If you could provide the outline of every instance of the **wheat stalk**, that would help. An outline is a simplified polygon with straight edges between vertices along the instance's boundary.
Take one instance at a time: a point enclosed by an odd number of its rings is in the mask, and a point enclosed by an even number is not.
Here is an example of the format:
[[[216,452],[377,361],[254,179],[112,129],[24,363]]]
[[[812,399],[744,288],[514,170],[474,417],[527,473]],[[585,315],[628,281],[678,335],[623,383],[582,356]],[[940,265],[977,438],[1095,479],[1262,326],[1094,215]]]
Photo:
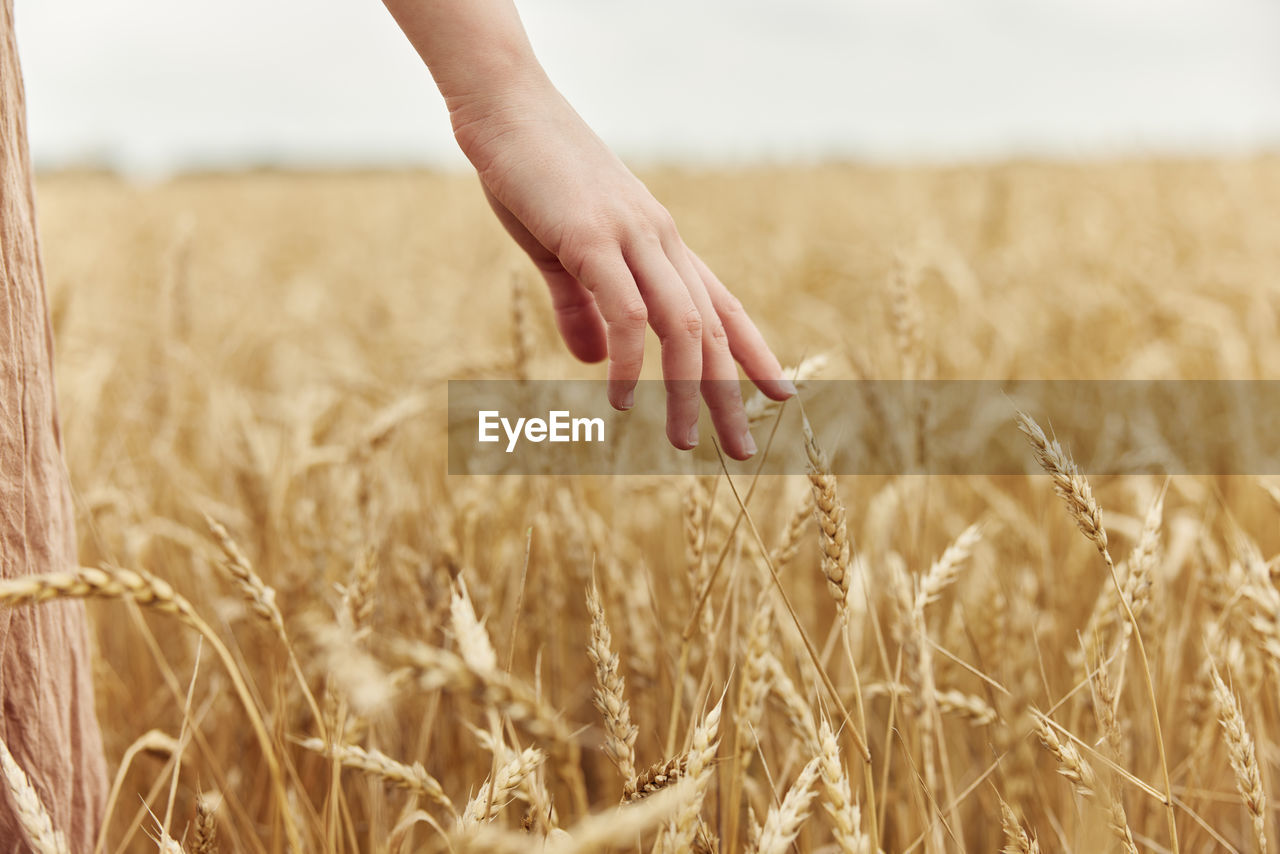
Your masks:
[[[40,574],[0,580],[0,605],[11,607],[40,603],[61,598],[89,598],[128,599],[158,612],[174,616],[201,634],[213,648],[225,667],[261,747],[275,793],[282,803],[287,803],[286,789],[272,741],[246,683],[230,651],[185,598],[175,592],[169,584],[144,572],[115,568],[81,567],[71,571]],[[282,810],[282,817],[291,850],[301,853],[301,841],[291,810]]]
[[[1159,706],[1144,640],[1135,614],[1123,592],[1123,587],[1107,546],[1108,540],[1100,508],[1093,496],[1088,482],[1056,440],[1049,440],[1036,422],[1024,412],[1017,411],[1018,427],[1028,439],[1036,459],[1043,470],[1051,476],[1055,491],[1064,502],[1080,530],[1095,546],[1104,560],[1132,631],[1142,667],[1164,786],[1163,796],[1171,848],[1177,854],[1180,850],[1178,838],[1172,785],[1164,737],[1160,721]]]
[[[981,528],[975,524],[965,529],[930,567],[921,580],[914,604],[915,609],[923,613],[927,606],[936,602],[947,588],[954,584],[973,550],[982,538]]]
[[[224,560],[220,564],[244,597],[253,612],[270,626],[280,640],[285,649],[294,675],[322,735],[326,732],[325,718],[305,676],[285,627],[283,617],[276,601],[276,592],[262,580],[238,545],[222,525],[206,514],[205,521],[223,553]]]
[[[477,617],[465,584],[460,577],[454,586],[450,603],[451,625],[460,655],[469,668],[482,676],[495,674],[499,672],[497,656],[487,632]]]

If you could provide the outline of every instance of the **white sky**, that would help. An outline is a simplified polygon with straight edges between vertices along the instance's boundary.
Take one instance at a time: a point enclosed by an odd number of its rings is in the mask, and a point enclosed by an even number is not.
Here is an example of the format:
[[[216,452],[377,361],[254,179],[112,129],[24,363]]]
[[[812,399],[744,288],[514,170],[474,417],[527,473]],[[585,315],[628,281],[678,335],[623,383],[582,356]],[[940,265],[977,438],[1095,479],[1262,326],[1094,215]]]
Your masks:
[[[723,162],[849,157],[904,161],[1047,154],[1083,155],[1156,151],[1203,152],[1280,147],[1280,4],[1272,0],[523,0],[517,0],[539,55],[560,87],[608,142],[632,160]],[[187,166],[415,164],[461,166],[440,100],[425,70],[378,0],[16,0],[19,40],[25,66],[33,152],[41,167],[93,162],[157,175]]]

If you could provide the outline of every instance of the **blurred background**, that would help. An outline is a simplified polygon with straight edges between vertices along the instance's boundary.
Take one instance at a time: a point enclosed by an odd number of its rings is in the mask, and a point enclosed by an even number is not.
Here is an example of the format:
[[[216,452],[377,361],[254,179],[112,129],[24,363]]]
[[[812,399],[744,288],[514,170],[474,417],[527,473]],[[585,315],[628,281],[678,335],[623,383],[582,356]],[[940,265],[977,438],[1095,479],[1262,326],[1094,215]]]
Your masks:
[[[1280,143],[1280,5],[1270,0],[760,0],[651,0],[523,0],[519,6],[536,48],[556,83],[607,141],[633,162],[715,164],[845,159],[942,162],[1030,155],[1068,156],[1245,153]],[[86,0],[18,1],[17,18],[28,89],[32,147],[39,167],[106,166],[142,176],[161,176],[186,169],[261,166],[347,167],[398,166],[461,167],[440,98],[424,68],[381,4],[372,0],[229,0],[202,4],[128,0],[107,4]]]

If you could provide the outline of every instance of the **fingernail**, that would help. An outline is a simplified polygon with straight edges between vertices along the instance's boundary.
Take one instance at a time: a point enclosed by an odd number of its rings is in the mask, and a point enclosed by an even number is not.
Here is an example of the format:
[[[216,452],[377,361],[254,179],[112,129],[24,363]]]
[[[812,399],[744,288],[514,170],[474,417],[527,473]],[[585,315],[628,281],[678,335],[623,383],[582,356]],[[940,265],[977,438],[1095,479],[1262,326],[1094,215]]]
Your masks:
[[[697,446],[699,439],[698,424],[695,422],[690,429],[688,436],[688,444],[691,448]]]
[[[629,410],[634,406],[635,396],[635,389],[633,388],[628,390],[621,403],[621,408],[624,410]]]
[[[781,389],[788,395],[793,396],[797,394],[798,390],[792,381],[784,378],[780,382]]]
[[[743,438],[743,444],[748,456],[754,455],[757,451],[757,447],[751,434],[749,431],[744,431]]]

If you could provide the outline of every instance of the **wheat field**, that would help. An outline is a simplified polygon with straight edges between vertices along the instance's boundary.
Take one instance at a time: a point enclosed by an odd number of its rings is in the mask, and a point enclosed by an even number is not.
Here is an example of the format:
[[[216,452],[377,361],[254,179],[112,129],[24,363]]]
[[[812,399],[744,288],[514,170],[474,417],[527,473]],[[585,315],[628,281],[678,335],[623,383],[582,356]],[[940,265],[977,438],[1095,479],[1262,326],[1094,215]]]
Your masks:
[[[195,175],[144,186],[97,174],[53,174],[40,180],[41,228],[57,347],[60,402],[84,571],[4,588],[11,607],[58,595],[91,597],[99,715],[117,787],[100,851],[596,851],[925,852],[1264,851],[1277,840],[1274,799],[1280,737],[1280,482],[1254,477],[1084,477],[1039,425],[1010,416],[1008,430],[1026,432],[1027,477],[834,477],[824,469],[830,436],[813,437],[811,475],[761,478],[742,513],[747,482],[715,477],[448,477],[445,472],[445,381],[453,377],[599,377],[562,350],[540,285],[490,215],[472,178],[421,173],[291,174]],[[1280,364],[1280,158],[906,168],[827,166],[646,174],[691,244],[744,301],[785,365],[808,359],[820,378],[1269,378]]]

